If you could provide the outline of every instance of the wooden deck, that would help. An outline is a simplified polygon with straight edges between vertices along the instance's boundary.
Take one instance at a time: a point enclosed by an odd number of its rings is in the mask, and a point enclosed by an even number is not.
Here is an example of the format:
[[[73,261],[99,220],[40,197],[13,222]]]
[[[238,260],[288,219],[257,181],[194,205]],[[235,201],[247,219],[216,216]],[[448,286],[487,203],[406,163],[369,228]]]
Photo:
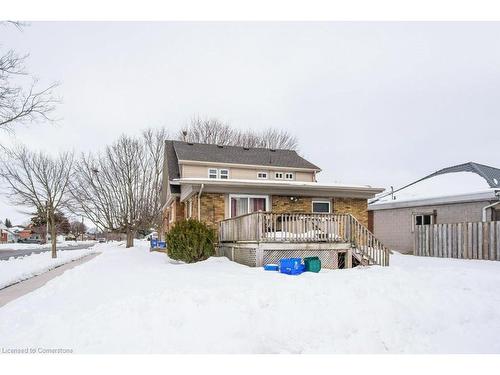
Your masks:
[[[361,264],[369,265],[374,264],[385,266],[389,266],[389,250],[382,245],[367,228],[360,223],[352,214],[313,214],[291,213],[255,212],[221,221],[219,225],[219,244],[226,244],[230,243],[243,244],[255,243],[260,244],[278,243],[283,244],[310,244],[324,244],[349,243],[352,249],[352,255],[358,259]]]

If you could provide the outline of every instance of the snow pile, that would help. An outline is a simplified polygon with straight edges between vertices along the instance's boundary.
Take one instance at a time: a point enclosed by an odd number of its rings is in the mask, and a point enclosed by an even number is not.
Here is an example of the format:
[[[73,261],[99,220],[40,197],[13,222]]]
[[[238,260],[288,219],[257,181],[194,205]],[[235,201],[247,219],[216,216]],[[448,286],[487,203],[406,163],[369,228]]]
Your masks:
[[[28,255],[16,258],[11,257],[9,260],[0,261],[0,289],[21,281],[43,273],[62,265],[81,258],[96,252],[94,249],[85,249],[83,250],[58,251],[57,258],[53,259],[50,252],[45,252],[37,254]]]
[[[25,243],[5,243],[0,245],[0,251],[5,250],[35,250],[42,249],[51,248],[51,243],[40,245],[41,244]],[[91,240],[87,241],[65,241],[57,243],[57,248],[64,248],[73,246],[88,245],[92,245],[96,243],[96,241]]]
[[[289,276],[240,265],[223,258],[214,258],[195,264],[171,264],[165,254],[148,252],[147,243],[140,242],[141,246],[131,249],[106,244],[96,245],[103,254],[89,262],[67,271],[41,288],[0,308],[0,347],[44,347],[69,348],[78,353],[500,353],[500,295],[494,286],[500,284],[500,262],[412,257],[394,254],[391,267],[376,267],[306,273],[299,276]]]

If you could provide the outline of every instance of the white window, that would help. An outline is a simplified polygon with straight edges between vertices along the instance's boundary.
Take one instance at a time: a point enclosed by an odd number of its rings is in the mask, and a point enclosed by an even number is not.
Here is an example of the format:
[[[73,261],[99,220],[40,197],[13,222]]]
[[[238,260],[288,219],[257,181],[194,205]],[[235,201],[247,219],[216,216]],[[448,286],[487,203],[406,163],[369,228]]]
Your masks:
[[[269,206],[269,197],[265,195],[236,195],[230,194],[230,217],[234,217],[258,211],[267,211]]]
[[[275,172],[275,179],[283,179],[283,173],[281,172]]]
[[[258,172],[257,174],[257,178],[260,179],[267,179],[268,177],[268,173],[266,172]]]
[[[229,177],[229,170],[227,169],[220,169],[219,172],[219,178],[222,179],[228,179]]]
[[[218,173],[217,169],[213,169],[211,167],[208,171],[208,177],[211,179],[217,179],[218,175]]]
[[[312,212],[315,213],[330,213],[330,201],[326,200],[314,200],[316,201],[312,201]]]
[[[289,173],[285,173],[285,179],[289,180],[293,180],[294,178],[294,174],[290,172]]]

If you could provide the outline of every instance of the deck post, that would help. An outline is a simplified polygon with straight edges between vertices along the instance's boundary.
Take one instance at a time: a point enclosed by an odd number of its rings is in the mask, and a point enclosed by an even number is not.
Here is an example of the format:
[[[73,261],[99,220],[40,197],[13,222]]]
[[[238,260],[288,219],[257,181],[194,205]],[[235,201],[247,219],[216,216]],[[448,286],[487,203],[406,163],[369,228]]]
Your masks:
[[[349,248],[346,253],[346,257],[345,261],[346,265],[346,268],[352,268],[352,250],[353,249]]]
[[[260,267],[264,266],[263,262],[264,252],[263,248],[260,246],[258,244],[256,250],[255,248],[256,256],[256,267]]]
[[[338,257],[338,251],[334,251],[333,254],[333,269],[337,269],[339,268]]]

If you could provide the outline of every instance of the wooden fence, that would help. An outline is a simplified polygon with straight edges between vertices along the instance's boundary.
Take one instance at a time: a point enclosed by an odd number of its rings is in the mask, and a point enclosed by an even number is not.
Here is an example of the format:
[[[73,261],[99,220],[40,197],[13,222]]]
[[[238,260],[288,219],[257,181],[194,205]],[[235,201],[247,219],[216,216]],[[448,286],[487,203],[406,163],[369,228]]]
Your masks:
[[[446,257],[451,258],[492,260],[500,260],[500,221],[494,222],[473,222],[416,226],[415,233],[414,250],[414,254],[420,256]]]

